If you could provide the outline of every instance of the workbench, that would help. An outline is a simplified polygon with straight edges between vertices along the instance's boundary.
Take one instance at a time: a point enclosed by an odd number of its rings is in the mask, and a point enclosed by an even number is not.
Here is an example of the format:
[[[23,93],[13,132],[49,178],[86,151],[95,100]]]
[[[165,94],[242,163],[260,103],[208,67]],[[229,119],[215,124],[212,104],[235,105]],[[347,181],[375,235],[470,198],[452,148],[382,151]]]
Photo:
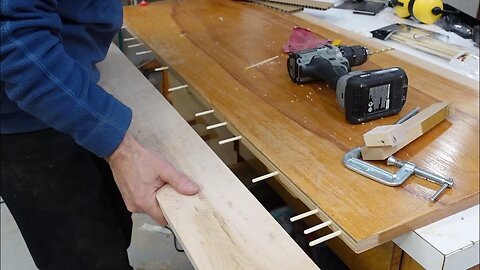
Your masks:
[[[429,269],[466,269],[479,263],[479,222],[480,218],[479,205],[475,206],[393,239],[396,244],[424,268]],[[354,15],[351,10],[331,9],[324,11],[309,9],[295,15],[304,19],[314,21],[318,23],[332,25],[341,29],[367,36],[369,32],[394,23],[400,23],[414,25],[448,36],[450,42],[462,46],[471,51],[478,51],[471,39],[463,39],[454,33],[445,31],[436,25],[420,25],[408,19],[399,18],[392,9],[386,8],[375,16]],[[435,67],[443,69],[456,75],[458,80],[466,79],[473,86],[479,86],[479,79],[478,75],[467,72],[449,64],[449,61],[393,41],[375,40],[381,44],[402,51]]]
[[[176,2],[166,1],[153,3],[146,7],[129,7],[125,9],[125,25],[175,73],[202,102],[212,109],[218,118],[227,122],[227,128],[276,175],[276,179],[293,195],[298,198],[323,221],[331,221],[330,228],[354,251],[359,253],[390,241],[421,227],[477,204],[479,188],[478,84],[472,79],[463,79],[462,74],[443,75],[449,70],[431,66],[400,51],[395,51],[373,56],[360,69],[373,69],[396,65],[405,69],[409,77],[409,96],[402,113],[418,106],[423,108],[438,101],[452,102],[457,111],[445,121],[400,151],[397,156],[402,159],[411,161],[420,166],[455,179],[455,187],[447,192],[433,205],[427,199],[439,187],[426,181],[413,177],[400,187],[391,188],[372,181],[346,169],[341,162],[346,151],[363,144],[362,135],[374,127],[393,123],[402,115],[394,116],[360,125],[348,125],[335,100],[335,93],[323,83],[297,85],[290,81],[286,69],[286,55],[280,51],[294,26],[303,26],[328,39],[341,39],[344,44],[361,44],[373,49],[383,47],[375,42],[334,28],[316,24],[314,19],[283,14],[247,3],[232,1],[201,0]],[[279,58],[266,64],[246,70],[251,65],[275,56]]]

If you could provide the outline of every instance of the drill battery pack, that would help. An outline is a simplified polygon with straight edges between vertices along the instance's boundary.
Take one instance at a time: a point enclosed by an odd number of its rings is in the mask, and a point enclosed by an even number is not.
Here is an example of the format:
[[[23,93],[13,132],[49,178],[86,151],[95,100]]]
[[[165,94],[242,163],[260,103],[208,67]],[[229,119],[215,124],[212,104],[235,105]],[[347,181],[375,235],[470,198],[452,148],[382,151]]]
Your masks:
[[[337,101],[341,107],[345,110],[346,119],[353,124],[357,124],[397,114],[401,111],[406,101],[408,85],[408,79],[404,70],[398,67],[388,68],[389,69],[351,72],[338,80],[336,90]]]

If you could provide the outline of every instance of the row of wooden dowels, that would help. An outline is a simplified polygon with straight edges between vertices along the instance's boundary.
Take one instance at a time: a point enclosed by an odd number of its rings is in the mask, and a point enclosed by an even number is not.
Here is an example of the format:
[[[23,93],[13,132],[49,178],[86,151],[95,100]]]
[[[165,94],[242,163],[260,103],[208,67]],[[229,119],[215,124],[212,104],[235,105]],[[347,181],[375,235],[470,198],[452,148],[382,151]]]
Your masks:
[[[221,145],[231,142],[237,141],[241,139],[241,136],[238,136],[226,139],[217,142]],[[207,130],[209,130],[225,126],[229,123],[226,122],[220,122],[222,123],[213,124],[206,127]],[[179,91],[177,90],[187,89],[188,85],[184,84],[186,85],[181,85],[173,87],[168,88],[167,92]],[[207,110],[207,111],[196,113],[195,116],[197,117],[213,113],[215,111],[213,110]],[[141,51],[134,53],[137,55],[142,55],[152,53],[152,50],[143,50],[145,51]],[[163,67],[159,67],[154,69],[155,72],[164,71],[165,73],[168,69],[169,68],[165,66]],[[140,43],[128,45],[128,48],[133,48],[137,47],[142,46],[145,44],[141,42]],[[137,37],[131,37],[127,38],[124,38],[123,41],[130,41],[137,40]]]
[[[314,246],[331,239],[339,236],[342,234],[342,230],[338,230],[314,240],[309,243],[309,246]],[[291,223],[299,220],[310,216],[319,213],[319,209],[317,208],[312,210],[295,216],[290,218]],[[331,225],[333,223],[329,220],[319,224],[305,230],[303,234],[309,234]],[[274,171],[267,174],[252,179],[252,183],[256,183],[280,175],[279,171]],[[232,142],[238,141],[242,139],[242,136],[236,136],[218,141],[218,145],[223,145]],[[207,130],[223,127],[228,125],[226,121],[206,126]],[[214,109],[210,109],[205,111],[195,113],[195,117],[199,117],[215,113]],[[179,91],[177,90],[187,89],[188,85],[187,84],[168,88],[167,92]],[[168,72],[168,67],[164,66],[153,69],[156,72]],[[142,55],[152,53],[151,49],[142,51],[136,52],[136,55]],[[132,44],[128,45],[128,48],[133,48],[137,47],[144,46],[144,43],[140,42],[141,43]],[[136,36],[123,39],[123,41],[130,41],[137,40]]]
[[[314,246],[331,239],[339,236],[343,233],[340,229],[310,242],[308,246]],[[332,223],[330,220],[314,226],[305,230],[303,234],[309,234],[316,231],[331,225]],[[279,175],[279,171],[274,171],[269,173],[252,179],[252,183],[256,183],[273,177]],[[291,218],[290,221],[293,222],[307,217],[318,213],[320,209],[316,208],[316,209],[298,215]],[[232,142],[241,140],[242,136],[237,136],[230,138],[218,141],[220,145],[226,144]],[[219,122],[219,123],[206,126],[206,129],[209,130],[229,125],[227,122]],[[208,110],[196,113],[195,114],[196,117],[199,117],[211,114],[215,112],[212,108],[211,110]],[[178,89],[184,89],[187,87],[181,86],[174,88]]]
[[[342,234],[342,230],[336,230],[338,231],[334,231],[331,233],[326,235],[309,242],[309,246],[314,246],[339,236]],[[329,220],[311,227],[303,231],[305,235],[312,233],[321,229],[329,226],[333,223]],[[317,208],[301,214],[300,214],[290,218],[290,222],[294,222],[316,214],[319,213],[319,209]]]
[[[339,236],[343,233],[340,229],[310,242],[308,246],[314,246],[331,239]],[[333,223],[329,220],[319,224],[305,230],[303,234],[309,234],[331,225]],[[319,209],[317,208],[312,210],[298,215],[290,218],[291,223],[299,220],[310,216],[319,213]],[[274,171],[258,177],[251,179],[252,183],[256,183],[279,175],[279,171]],[[241,139],[241,136],[236,136],[231,138],[220,141],[219,142],[220,145],[230,142],[236,141]],[[225,122],[221,122],[216,124],[210,125],[206,127],[207,130],[219,127],[225,126],[229,123]],[[196,113],[195,116],[198,117],[214,113],[213,109]]]
[[[309,246],[314,246],[331,239],[340,236],[342,233],[341,229],[337,231],[333,232],[324,236],[314,240],[309,243]],[[316,231],[329,226],[333,223],[330,220],[314,226],[305,230],[303,234],[309,234]],[[316,209],[306,212],[290,218],[290,222],[294,222],[318,213],[320,209],[316,208]],[[257,183],[279,175],[279,171],[274,171],[264,175],[254,178],[250,181],[253,183]],[[237,136],[225,140],[219,141],[219,144],[224,144],[230,142],[236,141],[241,139],[241,136]],[[226,122],[220,122],[220,123],[207,126],[206,129],[208,130],[214,128],[225,126],[229,123]],[[214,109],[208,110],[196,113],[195,116],[198,117],[214,113]]]

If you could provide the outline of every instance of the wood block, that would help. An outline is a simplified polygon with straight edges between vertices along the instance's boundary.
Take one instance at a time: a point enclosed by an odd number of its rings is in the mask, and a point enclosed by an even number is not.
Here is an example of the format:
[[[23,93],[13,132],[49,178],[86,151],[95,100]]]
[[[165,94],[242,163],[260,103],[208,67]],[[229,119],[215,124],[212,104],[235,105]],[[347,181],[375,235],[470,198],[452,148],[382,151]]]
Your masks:
[[[379,126],[371,130],[363,135],[365,145],[369,147],[384,146],[395,146],[403,143],[407,140],[407,144],[425,133],[443,120],[452,113],[452,106],[444,102],[435,103],[411,118],[402,124],[395,125]]]
[[[397,125],[380,126],[375,128],[364,135],[365,143],[369,146],[362,147],[362,158],[365,160],[384,160],[422,135],[445,119],[452,112],[450,105],[444,102],[440,102],[432,105],[405,122],[401,124]]]

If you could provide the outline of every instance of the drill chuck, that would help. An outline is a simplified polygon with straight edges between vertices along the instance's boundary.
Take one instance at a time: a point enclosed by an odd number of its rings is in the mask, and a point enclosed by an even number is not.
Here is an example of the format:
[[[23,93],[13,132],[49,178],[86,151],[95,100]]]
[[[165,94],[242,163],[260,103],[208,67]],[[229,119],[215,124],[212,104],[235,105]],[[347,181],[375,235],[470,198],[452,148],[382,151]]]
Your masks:
[[[357,45],[353,46],[340,46],[338,47],[344,57],[348,60],[350,67],[358,66],[361,65],[367,61],[368,55],[368,51],[365,47]]]

